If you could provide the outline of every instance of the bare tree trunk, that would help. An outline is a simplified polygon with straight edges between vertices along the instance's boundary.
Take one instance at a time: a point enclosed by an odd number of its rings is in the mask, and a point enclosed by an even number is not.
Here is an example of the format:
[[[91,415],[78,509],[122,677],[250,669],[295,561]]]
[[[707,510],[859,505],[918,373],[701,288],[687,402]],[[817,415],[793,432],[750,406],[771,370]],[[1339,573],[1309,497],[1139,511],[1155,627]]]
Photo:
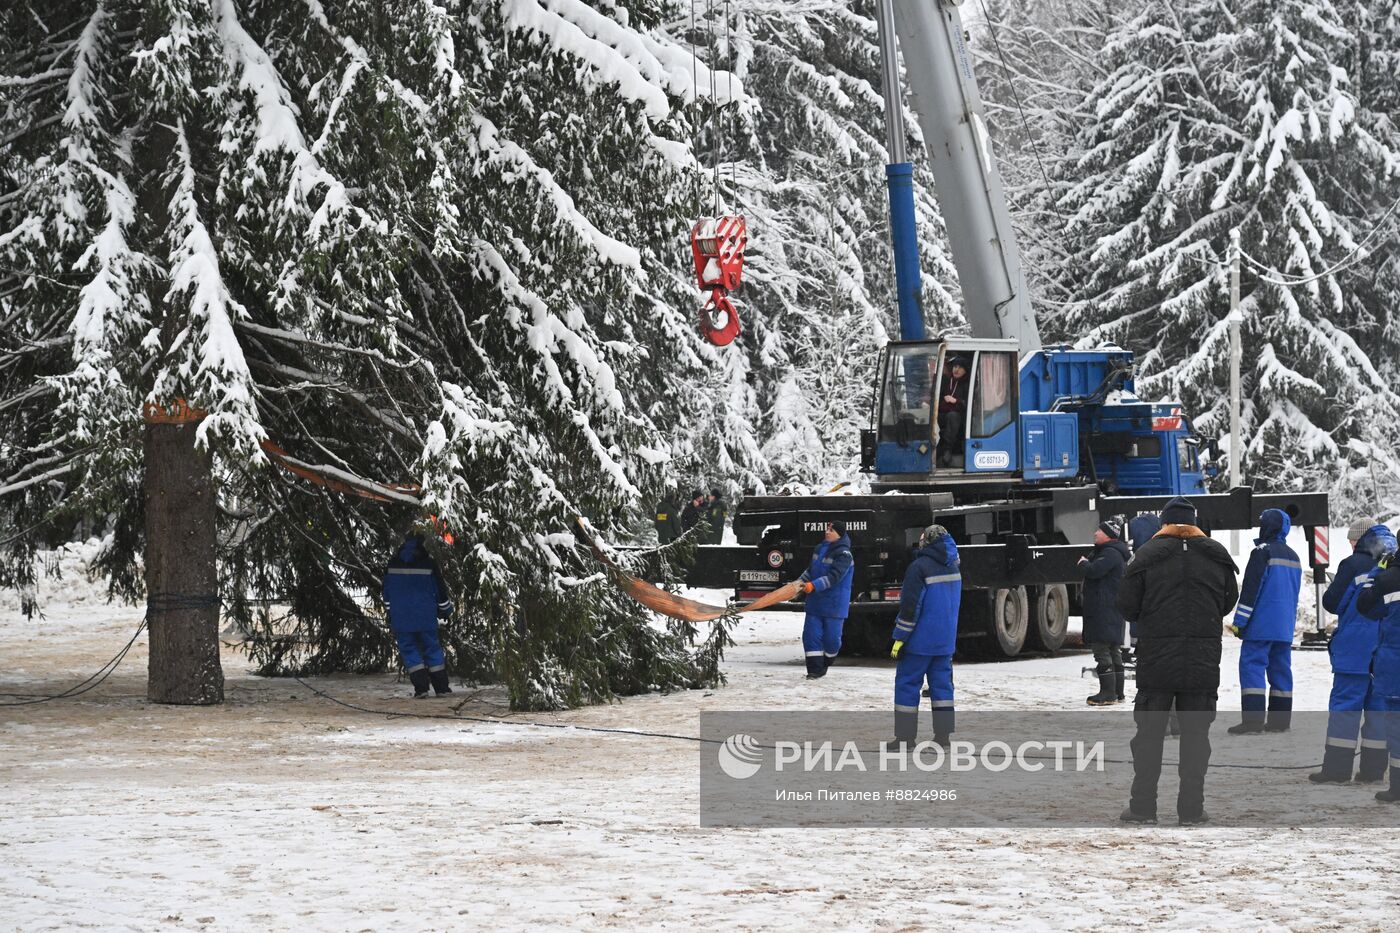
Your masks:
[[[149,637],[148,700],[159,703],[205,705],[222,703],[224,681],[219,654],[219,613],[215,523],[216,514],[211,453],[195,448],[196,420],[169,422],[147,418],[144,439],[145,479],[145,566]]]

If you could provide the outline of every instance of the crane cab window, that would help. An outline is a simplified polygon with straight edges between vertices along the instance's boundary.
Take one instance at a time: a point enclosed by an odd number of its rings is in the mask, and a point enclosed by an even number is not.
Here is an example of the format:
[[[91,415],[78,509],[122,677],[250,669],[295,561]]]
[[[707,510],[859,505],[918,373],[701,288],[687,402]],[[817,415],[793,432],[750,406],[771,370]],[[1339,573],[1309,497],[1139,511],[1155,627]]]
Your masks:
[[[1179,471],[1186,473],[1200,472],[1200,468],[1197,455],[1196,444],[1191,439],[1183,437],[1177,440],[1178,461]]]
[[[1126,456],[1133,459],[1150,459],[1157,460],[1161,458],[1162,452],[1161,441],[1159,437],[1155,435],[1143,436],[1134,438]]]
[[[930,439],[940,347],[937,343],[892,347],[887,357],[880,415],[879,440],[894,442],[902,445]]]
[[[1015,353],[983,351],[978,354],[971,410],[970,436],[981,438],[991,437],[1003,430],[1014,421],[1015,383],[1017,376]]]

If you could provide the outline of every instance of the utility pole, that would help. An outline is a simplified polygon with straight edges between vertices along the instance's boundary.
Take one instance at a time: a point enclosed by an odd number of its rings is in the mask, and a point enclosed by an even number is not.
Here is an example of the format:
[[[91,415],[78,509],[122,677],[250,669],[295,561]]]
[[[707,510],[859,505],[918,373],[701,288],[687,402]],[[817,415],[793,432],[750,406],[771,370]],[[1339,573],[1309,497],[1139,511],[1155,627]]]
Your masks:
[[[1229,484],[1231,488],[1244,485],[1240,470],[1241,448],[1241,362],[1240,265],[1241,261],[1240,232],[1237,227],[1230,231],[1230,309],[1228,317],[1230,344],[1230,415]],[[1230,545],[1232,554],[1238,554],[1240,545],[1238,528],[1230,532]]]

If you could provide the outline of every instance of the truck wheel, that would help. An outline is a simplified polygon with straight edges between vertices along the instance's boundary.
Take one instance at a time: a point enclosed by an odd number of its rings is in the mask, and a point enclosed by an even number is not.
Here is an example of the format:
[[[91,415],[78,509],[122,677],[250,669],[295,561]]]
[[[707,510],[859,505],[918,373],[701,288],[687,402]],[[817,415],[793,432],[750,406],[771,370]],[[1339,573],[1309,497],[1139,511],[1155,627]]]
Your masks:
[[[894,621],[888,614],[852,612],[846,621],[843,631],[841,655],[845,657],[857,656],[866,657],[876,657],[887,656],[892,636]]]
[[[958,652],[965,661],[996,661],[1017,657],[1025,643],[1029,622],[1028,598],[1024,586],[1007,589],[965,591],[963,595],[961,636],[958,641]]]
[[[1035,649],[1053,653],[1062,647],[1066,639],[1069,613],[1069,596],[1065,584],[1052,584],[1042,587],[1036,587],[1031,589],[1031,620],[1027,634],[1027,643]]]
[[[1002,657],[1011,658],[1017,656],[1025,644],[1029,623],[1028,599],[1025,587],[1019,586],[1008,589],[998,589],[993,593],[989,635]]]

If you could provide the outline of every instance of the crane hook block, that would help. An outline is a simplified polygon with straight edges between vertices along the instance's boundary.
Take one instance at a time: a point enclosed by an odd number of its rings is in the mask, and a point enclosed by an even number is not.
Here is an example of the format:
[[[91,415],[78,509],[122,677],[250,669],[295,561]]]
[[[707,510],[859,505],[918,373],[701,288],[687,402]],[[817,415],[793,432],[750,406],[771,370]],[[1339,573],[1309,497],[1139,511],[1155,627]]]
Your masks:
[[[741,283],[747,237],[745,217],[736,215],[699,219],[691,230],[691,243],[698,286],[711,294],[700,312],[701,331],[706,340],[717,346],[726,346],[739,334],[738,314],[727,294],[738,288]]]
[[[740,334],[740,325],[737,311],[724,289],[715,288],[700,312],[700,328],[703,337],[713,345],[722,347],[730,344]]]
[[[708,290],[717,287],[732,291],[740,286],[747,242],[746,221],[743,216],[723,216],[714,218],[701,218],[692,229],[692,249],[699,288]]]

